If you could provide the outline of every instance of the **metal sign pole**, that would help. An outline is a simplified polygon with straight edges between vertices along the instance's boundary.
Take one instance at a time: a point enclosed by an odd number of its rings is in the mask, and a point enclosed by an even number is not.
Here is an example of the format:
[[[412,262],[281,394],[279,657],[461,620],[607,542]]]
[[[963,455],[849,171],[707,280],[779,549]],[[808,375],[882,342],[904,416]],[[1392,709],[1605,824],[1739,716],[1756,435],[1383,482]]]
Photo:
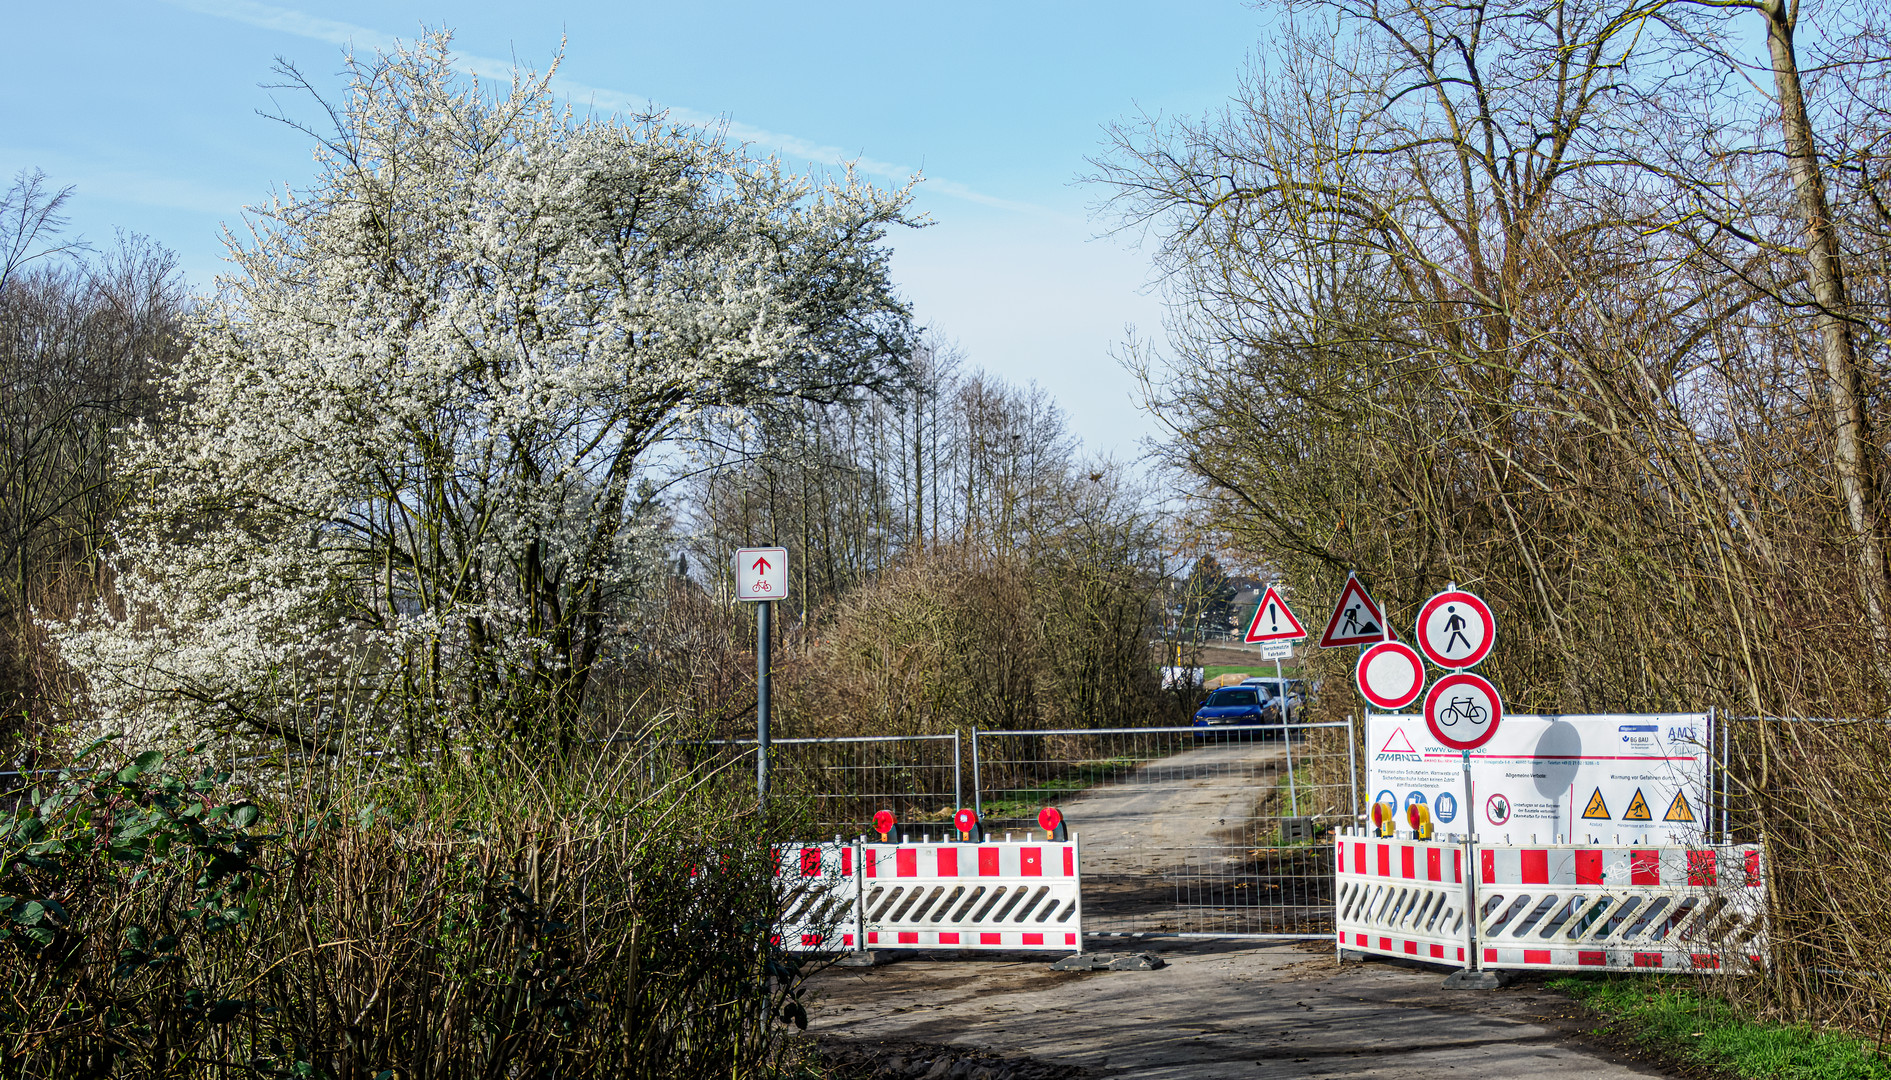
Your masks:
[[[1274,661],[1276,672],[1276,689],[1279,695],[1282,737],[1287,769],[1287,775],[1290,798],[1290,816],[1298,817],[1297,802],[1291,746],[1291,730],[1288,723],[1288,691],[1283,677],[1280,659],[1276,657]]]
[[[1462,753],[1463,782],[1465,795],[1464,808],[1467,828],[1465,849],[1464,876],[1467,953],[1466,971],[1475,971],[1479,969],[1477,950],[1477,933],[1480,917],[1476,910],[1475,887],[1477,875],[1474,826],[1475,822],[1471,772],[1471,752],[1465,749]]]
[[[757,604],[757,704],[757,771],[758,805],[765,812],[769,791],[770,697],[772,675],[770,654],[772,601],[762,601]]]

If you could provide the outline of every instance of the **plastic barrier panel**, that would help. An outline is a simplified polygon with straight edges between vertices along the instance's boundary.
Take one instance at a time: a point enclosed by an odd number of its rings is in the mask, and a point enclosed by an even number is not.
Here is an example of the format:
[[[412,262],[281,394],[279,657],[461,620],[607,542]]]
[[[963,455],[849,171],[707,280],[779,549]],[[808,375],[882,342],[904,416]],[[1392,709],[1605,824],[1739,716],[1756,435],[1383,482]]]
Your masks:
[[[867,947],[1081,951],[1082,947],[1080,873],[1077,842],[1071,841],[861,845],[862,918]]]
[[[781,887],[782,908],[773,941],[787,949],[832,952],[858,949],[858,843],[837,841],[814,844],[787,844],[774,847],[776,878]]]
[[[1530,968],[1749,971],[1764,964],[1764,877],[1759,848],[1742,845],[1704,847],[1551,845],[1477,848],[1480,966],[1495,968]]]
[[[1342,948],[1456,965],[1495,968],[1744,971],[1765,963],[1765,877],[1760,850],[1750,845],[1693,846],[1506,845],[1382,838],[1351,829],[1336,839],[1338,940]],[[1468,884],[1475,926],[1465,927],[1466,864],[1476,867]],[[1466,964],[1465,949],[1475,948],[1474,964]]]
[[[1464,963],[1466,947],[1464,861],[1461,845],[1439,841],[1388,840],[1358,832],[1340,836],[1336,842],[1336,914],[1339,944],[1346,949],[1457,965]]]

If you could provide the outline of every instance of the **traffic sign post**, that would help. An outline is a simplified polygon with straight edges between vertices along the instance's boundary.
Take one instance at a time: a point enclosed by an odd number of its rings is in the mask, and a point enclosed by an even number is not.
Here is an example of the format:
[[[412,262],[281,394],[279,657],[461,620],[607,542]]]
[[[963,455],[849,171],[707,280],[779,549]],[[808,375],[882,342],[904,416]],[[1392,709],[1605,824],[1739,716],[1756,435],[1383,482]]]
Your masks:
[[[1273,659],[1276,672],[1275,688],[1278,695],[1283,747],[1287,765],[1291,815],[1297,817],[1297,792],[1294,778],[1289,721],[1289,697],[1280,663],[1281,659],[1291,655],[1293,642],[1305,639],[1308,633],[1279,594],[1280,582],[1269,584],[1259,603],[1244,639],[1246,643],[1262,643],[1264,659]]]
[[[759,804],[765,809],[769,792],[770,702],[772,683],[771,642],[772,605],[774,601],[788,598],[789,589],[787,549],[779,547],[737,549],[734,561],[737,601],[757,603],[757,779]]]

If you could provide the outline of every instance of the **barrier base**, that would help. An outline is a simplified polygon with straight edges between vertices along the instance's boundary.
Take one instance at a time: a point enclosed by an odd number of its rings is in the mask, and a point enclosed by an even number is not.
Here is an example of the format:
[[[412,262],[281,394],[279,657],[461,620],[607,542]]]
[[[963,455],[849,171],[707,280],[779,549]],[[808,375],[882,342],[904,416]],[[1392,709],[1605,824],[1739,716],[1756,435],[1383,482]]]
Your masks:
[[[1519,977],[1512,972],[1487,970],[1476,971],[1464,970],[1456,971],[1447,976],[1442,983],[1444,988],[1457,989],[1492,990],[1514,983]]]
[[[911,950],[883,949],[850,951],[837,962],[840,967],[859,968],[883,966],[911,956]]]
[[[1051,964],[1051,970],[1062,971],[1089,971],[1098,970],[1131,971],[1156,970],[1166,966],[1166,962],[1159,957],[1144,953],[1115,954],[1111,953],[1078,953]]]

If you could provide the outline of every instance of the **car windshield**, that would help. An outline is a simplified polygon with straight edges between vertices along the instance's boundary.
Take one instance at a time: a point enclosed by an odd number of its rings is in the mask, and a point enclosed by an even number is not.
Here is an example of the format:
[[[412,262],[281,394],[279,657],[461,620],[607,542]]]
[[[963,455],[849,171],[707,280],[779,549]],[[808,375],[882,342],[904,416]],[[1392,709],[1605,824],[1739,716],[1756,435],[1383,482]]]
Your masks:
[[[1256,693],[1250,689],[1221,689],[1211,693],[1205,705],[1211,707],[1250,706],[1257,704]]]

